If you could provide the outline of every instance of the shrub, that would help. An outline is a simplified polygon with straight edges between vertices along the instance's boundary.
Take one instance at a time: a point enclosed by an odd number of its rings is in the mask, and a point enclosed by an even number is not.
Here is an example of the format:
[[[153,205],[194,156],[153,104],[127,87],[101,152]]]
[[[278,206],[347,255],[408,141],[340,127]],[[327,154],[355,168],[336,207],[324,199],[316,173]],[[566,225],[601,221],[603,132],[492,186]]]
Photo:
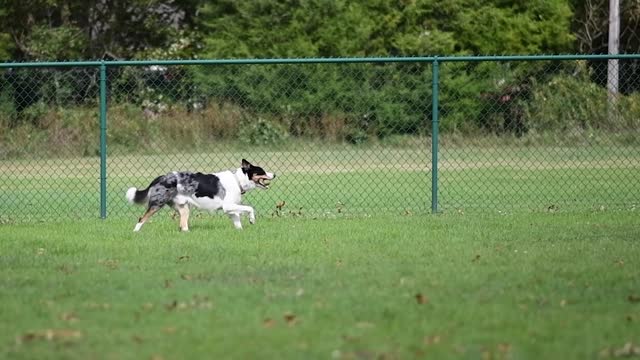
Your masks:
[[[283,143],[287,139],[288,135],[287,131],[279,124],[274,121],[260,117],[254,120],[245,120],[242,124],[238,133],[239,141],[247,144],[256,145],[278,145]]]
[[[606,128],[609,121],[607,114],[607,95],[606,90],[587,80],[565,75],[559,75],[549,82],[534,89],[532,93],[532,99],[525,107],[525,121],[528,129],[535,134],[551,133],[568,134],[577,134],[589,129]]]

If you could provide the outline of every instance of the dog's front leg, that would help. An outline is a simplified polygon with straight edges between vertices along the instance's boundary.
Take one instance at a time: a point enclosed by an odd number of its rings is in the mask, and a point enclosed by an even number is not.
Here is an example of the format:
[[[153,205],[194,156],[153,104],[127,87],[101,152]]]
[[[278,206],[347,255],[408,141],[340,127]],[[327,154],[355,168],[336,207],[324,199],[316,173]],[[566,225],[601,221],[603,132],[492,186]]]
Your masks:
[[[254,209],[250,206],[234,204],[223,204],[223,210],[232,220],[234,222],[234,226],[238,229],[242,228],[240,221],[240,213],[248,213],[250,223],[253,224],[255,223],[255,213]]]
[[[189,215],[190,211],[188,203],[183,205],[178,205],[177,208],[178,212],[180,216],[180,229],[185,232],[189,231],[188,224]]]
[[[235,228],[241,230],[242,228],[242,226],[240,216],[238,213],[232,212],[234,213],[227,213],[227,214],[232,221],[234,225]]]

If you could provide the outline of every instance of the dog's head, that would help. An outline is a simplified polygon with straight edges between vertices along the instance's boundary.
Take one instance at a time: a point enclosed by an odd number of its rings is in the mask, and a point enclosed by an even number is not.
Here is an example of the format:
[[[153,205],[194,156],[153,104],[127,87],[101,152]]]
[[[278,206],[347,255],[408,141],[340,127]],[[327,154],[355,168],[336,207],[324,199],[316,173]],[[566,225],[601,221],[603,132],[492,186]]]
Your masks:
[[[251,163],[244,159],[242,159],[241,170],[246,175],[250,182],[260,189],[268,189],[270,182],[277,176],[273,173],[266,172],[266,171],[260,167],[252,165]]]

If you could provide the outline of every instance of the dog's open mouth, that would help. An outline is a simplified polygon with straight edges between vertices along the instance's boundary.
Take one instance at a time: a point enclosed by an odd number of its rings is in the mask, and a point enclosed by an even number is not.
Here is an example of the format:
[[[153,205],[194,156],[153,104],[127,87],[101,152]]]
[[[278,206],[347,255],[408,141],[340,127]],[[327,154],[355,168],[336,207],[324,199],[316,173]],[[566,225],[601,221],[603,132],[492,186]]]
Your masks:
[[[269,187],[271,180],[264,178],[260,178],[257,183],[262,187],[265,189],[269,189]]]

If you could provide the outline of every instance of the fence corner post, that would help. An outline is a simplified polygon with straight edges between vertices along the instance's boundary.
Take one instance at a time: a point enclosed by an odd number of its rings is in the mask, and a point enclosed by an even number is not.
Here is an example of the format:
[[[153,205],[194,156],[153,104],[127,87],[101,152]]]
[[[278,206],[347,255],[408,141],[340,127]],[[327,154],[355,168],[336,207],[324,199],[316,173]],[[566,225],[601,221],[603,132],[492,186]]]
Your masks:
[[[99,110],[100,132],[100,219],[106,219],[107,215],[107,209],[106,205],[107,199],[106,193],[107,189],[107,172],[106,135],[107,128],[106,125],[106,103],[107,93],[106,80],[106,65],[103,59],[100,64],[99,85]]]
[[[432,213],[438,213],[438,155],[439,147],[438,149],[439,139],[439,63],[437,55],[432,62],[432,140],[432,195],[432,203],[431,205]]]

